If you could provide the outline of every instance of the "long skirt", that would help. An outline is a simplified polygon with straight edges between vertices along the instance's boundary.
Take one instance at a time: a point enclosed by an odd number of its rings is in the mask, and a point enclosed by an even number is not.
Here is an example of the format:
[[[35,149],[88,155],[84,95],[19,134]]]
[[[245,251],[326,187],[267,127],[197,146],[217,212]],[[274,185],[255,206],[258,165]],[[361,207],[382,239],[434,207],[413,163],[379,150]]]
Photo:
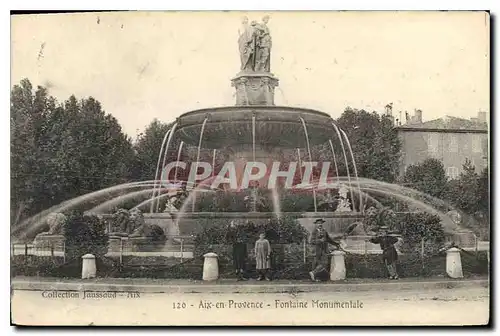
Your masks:
[[[259,270],[263,270],[270,269],[271,267],[271,263],[269,258],[267,258],[267,254],[262,251],[257,251],[256,256],[256,269]]]

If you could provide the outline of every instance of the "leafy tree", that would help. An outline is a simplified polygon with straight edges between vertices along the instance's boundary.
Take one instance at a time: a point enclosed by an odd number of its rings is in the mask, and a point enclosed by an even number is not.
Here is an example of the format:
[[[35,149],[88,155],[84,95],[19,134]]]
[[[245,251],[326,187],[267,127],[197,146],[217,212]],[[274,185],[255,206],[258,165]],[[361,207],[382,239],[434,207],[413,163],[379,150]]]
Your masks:
[[[167,124],[155,119],[146,127],[144,132],[139,135],[134,144],[135,156],[133,171],[133,176],[134,180],[149,180],[154,179],[159,154],[163,140],[167,132],[172,126],[172,124]]]
[[[105,233],[105,224],[104,220],[94,215],[84,215],[81,211],[77,210],[69,213],[68,219],[65,225],[64,234],[67,257],[70,261],[75,259],[79,264],[82,256],[89,253],[94,255],[100,259],[105,255],[107,248],[107,244],[108,238]]]
[[[452,204],[469,215],[473,215],[480,211],[484,204],[481,204],[482,199],[486,201],[484,193],[484,178],[481,182],[483,183],[483,195],[481,195],[480,184],[480,177],[476,172],[474,166],[470,160],[467,158],[463,166],[462,172],[457,180],[451,181],[450,180],[449,191],[447,198]]]
[[[397,218],[395,212],[391,208],[387,207],[376,208],[371,206],[366,212],[363,221],[365,231],[369,231],[376,232],[380,229],[381,226],[387,226],[391,230],[395,230],[397,223]]]
[[[352,148],[359,176],[389,182],[394,182],[398,175],[401,144],[392,121],[388,116],[380,115],[376,112],[370,113],[366,111],[347,108],[340,117],[336,121],[337,125],[344,130],[348,138]],[[336,155],[339,156],[342,151],[338,141],[334,139]],[[345,147],[348,157],[348,161],[350,161],[350,156],[346,143]],[[341,159],[340,162],[346,161]]]
[[[447,189],[447,179],[442,162],[433,158],[429,158],[418,164],[410,165],[407,169],[403,178],[403,182],[410,187],[417,190],[438,198],[443,198]]]
[[[479,202],[478,207],[480,212],[481,211],[485,216],[489,216],[490,195],[489,180],[489,171],[487,167],[482,170],[482,171],[479,177]]]
[[[11,216],[13,223],[63,201],[89,192],[98,190],[128,180],[130,166],[134,156],[130,139],[123,133],[116,119],[103,111],[99,102],[92,97],[78,101],[73,95],[63,104],[58,103],[54,97],[49,96],[45,88],[39,86],[34,93],[30,81],[25,79],[13,87],[11,94],[11,187]]]
[[[29,210],[33,204],[35,193],[35,177],[34,173],[38,172],[36,164],[37,160],[37,155],[35,135],[35,123],[33,109],[32,84],[27,80],[23,80],[20,84],[13,87],[11,94],[10,134],[11,144],[11,217],[14,222],[19,221],[23,213]]]
[[[416,213],[407,213],[400,221],[399,226],[403,241],[402,250],[406,252],[416,252],[421,251],[421,247],[422,239],[424,242],[424,253],[428,254],[432,254],[437,252],[444,242],[445,236],[443,226],[439,217],[435,215],[424,212],[420,212]]]

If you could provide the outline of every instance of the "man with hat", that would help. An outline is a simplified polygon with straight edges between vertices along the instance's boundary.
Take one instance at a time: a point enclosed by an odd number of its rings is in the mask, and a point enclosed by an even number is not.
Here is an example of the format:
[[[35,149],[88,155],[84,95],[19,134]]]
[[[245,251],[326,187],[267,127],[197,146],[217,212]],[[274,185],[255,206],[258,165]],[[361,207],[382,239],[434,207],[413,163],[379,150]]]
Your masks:
[[[383,261],[387,269],[389,275],[389,279],[398,279],[396,264],[398,257],[397,251],[394,245],[398,242],[397,236],[392,233],[388,231],[388,227],[386,226],[379,227],[377,236],[369,240],[370,242],[375,244],[379,244],[383,252],[382,257],[383,257]]]
[[[336,249],[340,248],[340,244],[334,241],[322,226],[326,222],[322,219],[318,219],[314,221],[315,227],[311,235],[311,242],[315,247],[315,255],[314,262],[313,266],[314,268],[309,274],[312,280],[316,281],[316,276],[322,272],[327,271],[327,267],[330,259],[328,245],[330,244],[334,245]]]

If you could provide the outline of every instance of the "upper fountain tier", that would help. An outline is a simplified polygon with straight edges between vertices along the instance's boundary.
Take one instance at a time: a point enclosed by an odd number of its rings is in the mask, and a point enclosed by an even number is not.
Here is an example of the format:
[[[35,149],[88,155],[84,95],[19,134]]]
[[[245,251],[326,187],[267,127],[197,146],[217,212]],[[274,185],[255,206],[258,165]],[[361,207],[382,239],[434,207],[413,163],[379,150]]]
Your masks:
[[[191,111],[180,116],[177,120],[177,126],[176,135],[180,136],[181,140],[190,145],[198,146],[202,135],[201,147],[219,149],[230,146],[232,147],[240,145],[252,144],[255,136],[255,143],[262,148],[272,148],[276,147],[289,148],[307,148],[305,128],[307,128],[309,142],[311,146],[327,142],[335,131],[332,124],[332,119],[328,114],[315,110],[300,108],[277,106],[226,106],[228,107],[209,108]],[[202,134],[202,126],[206,119],[206,123]]]

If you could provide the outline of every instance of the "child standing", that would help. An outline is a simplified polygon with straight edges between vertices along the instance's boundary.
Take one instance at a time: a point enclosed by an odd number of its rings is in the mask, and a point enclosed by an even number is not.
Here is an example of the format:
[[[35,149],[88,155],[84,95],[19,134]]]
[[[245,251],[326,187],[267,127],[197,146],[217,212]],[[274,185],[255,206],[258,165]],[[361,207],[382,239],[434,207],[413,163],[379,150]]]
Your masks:
[[[259,276],[258,280],[260,281],[265,279],[271,281],[267,273],[270,268],[270,261],[271,247],[269,241],[265,237],[265,233],[263,232],[259,234],[259,238],[256,242],[255,246],[256,264],[256,269]]]

